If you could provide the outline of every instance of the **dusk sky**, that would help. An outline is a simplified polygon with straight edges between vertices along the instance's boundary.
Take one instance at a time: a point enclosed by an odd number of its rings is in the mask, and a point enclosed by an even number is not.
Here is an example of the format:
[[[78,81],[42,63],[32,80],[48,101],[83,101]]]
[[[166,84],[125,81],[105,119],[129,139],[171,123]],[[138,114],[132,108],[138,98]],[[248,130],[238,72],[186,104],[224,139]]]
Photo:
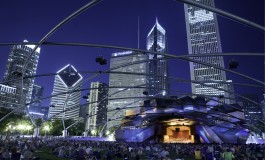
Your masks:
[[[154,25],[156,17],[161,25],[166,31],[168,42],[168,53],[179,55],[188,54],[186,31],[184,11],[184,6],[181,2],[170,0],[105,0],[89,9],[65,25],[52,35],[47,41],[52,42],[75,42],[113,45],[126,47],[137,48],[137,36],[138,16],[140,19],[140,49],[146,49],[146,38],[148,33]],[[9,0],[0,2],[0,43],[9,42],[21,42],[25,39],[35,42],[39,40],[61,21],[78,9],[90,1],[83,0],[47,0],[43,1],[29,0]],[[37,70],[37,74],[54,73],[66,65],[71,64],[79,71],[90,71],[105,70],[109,69],[109,58],[111,54],[120,50],[80,47],[58,46],[47,46],[43,45],[41,48],[40,57]],[[238,23],[232,20],[218,16],[218,21],[222,47],[224,53],[264,53],[264,32],[249,27]],[[216,7],[224,10],[264,26],[264,0],[215,0]],[[258,56],[239,57],[234,56],[230,57],[225,57],[225,66],[228,67],[229,60],[233,58],[239,61],[239,66],[235,71],[248,75],[264,82],[264,57]],[[170,77],[178,77],[190,80],[189,66],[187,62],[174,59],[169,62]],[[34,83],[44,87],[44,97],[51,95],[54,82],[54,76],[36,78]],[[11,46],[0,46],[0,80],[3,76],[6,68],[7,61]],[[234,86],[235,92],[241,94],[258,94],[260,98],[264,91],[260,88],[253,88],[238,86]],[[184,92],[191,92],[191,85],[174,81],[171,81],[170,85],[172,90],[180,90]],[[227,79],[237,83],[241,83],[258,84],[250,80],[247,80],[236,75],[228,73]],[[83,84],[83,88],[89,88],[91,81],[99,81],[108,83],[109,75],[105,74],[97,77]],[[95,58],[102,55],[107,59],[107,65],[102,66],[95,62]],[[43,105],[48,106],[51,100],[44,100]],[[172,96],[178,92],[171,92]],[[92,75],[83,75],[85,78]]]

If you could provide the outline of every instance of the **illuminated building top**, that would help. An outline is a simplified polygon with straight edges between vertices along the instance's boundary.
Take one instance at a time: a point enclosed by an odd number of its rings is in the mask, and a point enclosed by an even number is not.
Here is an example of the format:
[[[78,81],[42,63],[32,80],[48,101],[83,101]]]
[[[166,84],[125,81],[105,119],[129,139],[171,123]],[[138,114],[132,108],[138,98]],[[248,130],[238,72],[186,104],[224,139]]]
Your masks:
[[[59,74],[58,76],[62,81],[66,87],[73,87],[81,81],[83,77],[82,77],[72,65],[69,64],[67,65],[57,72]]]

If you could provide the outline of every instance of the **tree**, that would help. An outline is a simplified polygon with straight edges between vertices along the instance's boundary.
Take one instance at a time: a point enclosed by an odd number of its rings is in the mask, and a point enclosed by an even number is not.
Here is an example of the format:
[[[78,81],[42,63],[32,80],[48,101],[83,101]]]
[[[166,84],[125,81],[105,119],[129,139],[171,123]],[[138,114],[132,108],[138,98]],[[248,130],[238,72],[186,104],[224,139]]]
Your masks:
[[[23,118],[23,114],[19,113],[14,113],[10,115],[4,119],[0,122],[0,133],[3,134],[7,132],[8,130],[8,125],[12,125],[10,124],[14,125],[12,126],[17,125],[15,124]],[[1,116],[0,120],[2,118],[10,112],[12,111],[12,109],[4,108],[2,107],[0,110],[0,118]]]
[[[44,122],[41,127],[40,129],[40,133],[43,135],[45,135],[46,132],[46,135],[49,135],[53,129],[53,122],[51,121],[46,121],[48,122]]]
[[[53,121],[51,121],[52,125],[52,127],[50,131],[50,134],[54,136],[58,136],[62,135],[63,128],[62,124],[61,119],[56,119]]]
[[[35,121],[35,123],[37,127],[41,127],[42,123],[42,119],[41,118],[37,118]]]

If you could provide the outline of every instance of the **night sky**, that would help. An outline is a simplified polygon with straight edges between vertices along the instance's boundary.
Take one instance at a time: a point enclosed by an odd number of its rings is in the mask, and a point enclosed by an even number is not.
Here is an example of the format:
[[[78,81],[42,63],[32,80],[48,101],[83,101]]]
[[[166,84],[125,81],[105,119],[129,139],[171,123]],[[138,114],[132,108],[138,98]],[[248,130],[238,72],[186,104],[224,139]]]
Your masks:
[[[166,31],[168,39],[168,53],[179,55],[188,54],[184,9],[183,3],[170,0],[106,0],[89,9],[65,25],[51,36],[47,41],[58,42],[73,42],[103,44],[137,48],[137,20],[140,16],[140,49],[146,49],[146,36],[153,26],[156,18]],[[25,38],[29,41],[38,41],[62,20],[90,1],[83,0],[47,0],[43,1],[29,0],[9,0],[0,2],[0,43],[7,42],[22,42]],[[82,47],[56,46],[41,46],[41,50],[39,62],[36,74],[52,73],[56,72],[66,65],[70,63],[79,71],[93,71],[109,69],[109,58],[112,53],[120,50]],[[264,33],[218,15],[219,28],[221,37],[222,48],[224,53],[235,52],[264,53]],[[216,7],[237,15],[264,26],[264,0],[255,0],[255,4],[250,0],[215,0]],[[264,57],[257,57],[253,56],[243,57],[225,57],[225,66],[228,67],[229,60],[233,58],[239,61],[239,67],[235,70],[253,77],[264,82]],[[188,63],[178,60],[170,60],[170,76],[190,79],[189,67]],[[35,83],[44,87],[44,97],[51,95],[54,81],[54,76],[48,77],[35,78]],[[3,76],[5,71],[8,56],[11,46],[0,46],[0,80]],[[238,86],[234,86],[235,91],[240,94],[257,94],[261,97],[264,92],[261,88],[253,88]],[[171,89],[186,92],[191,92],[190,84],[182,83],[171,81]],[[226,78],[238,83],[258,84],[251,81],[232,74],[228,73]],[[108,83],[109,75],[105,74],[83,84],[83,88],[89,88],[91,81],[99,81]],[[96,56],[104,56],[108,61],[107,65],[102,66],[95,62]],[[49,105],[50,100],[45,100],[43,103],[44,107]],[[83,75],[85,78],[92,75]],[[172,95],[178,93],[173,91]]]

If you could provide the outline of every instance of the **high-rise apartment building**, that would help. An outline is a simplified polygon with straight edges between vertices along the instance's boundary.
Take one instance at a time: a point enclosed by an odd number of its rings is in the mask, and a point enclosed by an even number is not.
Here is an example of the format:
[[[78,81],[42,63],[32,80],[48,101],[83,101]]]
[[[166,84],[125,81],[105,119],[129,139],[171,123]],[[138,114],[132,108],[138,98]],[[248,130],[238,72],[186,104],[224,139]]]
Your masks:
[[[204,9],[190,5],[185,4],[184,6],[185,14],[187,35],[188,45],[189,54],[197,54],[218,53],[222,53],[221,43],[216,15],[214,13]],[[201,81],[226,81],[226,76],[225,72],[215,68],[196,63],[190,62],[190,74],[192,80]],[[222,84],[211,82],[205,84],[210,86],[204,86],[200,84],[196,84],[192,83],[192,93],[196,94],[211,95],[218,96],[222,95],[229,98],[229,94],[221,90],[215,89],[219,88],[227,90],[228,89],[227,84]],[[224,62],[222,56],[210,57],[197,57],[192,59],[213,64],[220,67],[224,67]],[[214,6],[214,0],[195,0],[199,2],[210,6]],[[230,104],[231,103],[229,99],[225,99],[225,102]],[[215,88],[209,87],[214,86]]]
[[[52,94],[57,96],[52,97],[51,101],[51,105],[49,109],[49,118],[54,116],[55,115],[57,115],[56,116],[52,119],[62,118],[63,115],[65,120],[66,119],[71,119],[78,120],[79,118],[79,109],[81,97],[81,91],[73,92],[71,91],[76,90],[80,90],[81,88],[81,83],[83,78],[77,71],[74,67],[73,65],[68,64],[57,72],[59,74],[55,76],[54,86]],[[68,111],[58,115],[57,114],[65,110],[69,110]],[[72,93],[60,94],[63,92],[70,92]]]
[[[155,24],[150,31],[147,36],[147,50],[150,51],[159,52],[162,54],[160,55],[149,53],[148,54],[149,61],[147,67],[147,73],[155,76],[148,76],[147,79],[147,83],[149,88],[148,91],[148,95],[156,97],[167,96],[169,91],[168,69],[168,65],[167,61],[164,56],[163,53],[165,53],[167,48],[166,45],[167,45],[166,38],[166,32],[164,28],[159,24],[157,18]]]
[[[108,89],[108,85],[104,83],[98,82],[91,82],[91,87],[89,101],[88,114],[90,114],[91,115],[87,118],[88,122],[86,123],[87,127],[87,129],[94,130],[92,129],[97,129],[104,126],[107,121],[107,105],[108,97],[107,99]]]
[[[21,44],[23,45],[14,45],[11,50],[9,55],[8,60],[6,67],[6,71],[4,75],[3,81],[5,82],[3,87],[1,88],[13,88],[14,92],[10,93],[5,92],[5,94],[1,94],[0,97],[1,105],[0,107],[6,107],[11,108],[20,106],[25,105],[25,104],[30,102],[34,82],[34,78],[28,78],[23,80],[23,95],[21,95],[21,78],[24,64],[33,50],[35,46],[36,45],[27,45]],[[30,58],[25,70],[24,77],[27,76],[31,76],[36,74],[36,71],[40,53],[40,48],[37,48],[36,50]],[[29,42],[26,40],[24,40],[24,42]]]
[[[253,104],[253,103],[241,98],[239,98],[242,103],[243,104],[241,104],[244,111],[245,118],[246,120],[249,124],[254,124],[258,122],[256,121],[262,120],[263,115],[262,110],[262,105],[258,106],[260,105]],[[253,94],[249,94],[247,95],[242,95],[245,97],[253,101],[258,102],[259,102],[259,99],[257,95]]]
[[[143,54],[138,54],[132,51],[126,51],[122,52],[113,53],[110,62],[110,69],[113,71],[128,72],[133,74],[118,74],[110,73],[109,85],[108,102],[108,110],[107,117],[109,121],[106,128],[110,128],[121,124],[121,120],[125,117],[126,113],[140,113],[140,106],[145,99],[145,95],[143,93],[146,89],[146,75],[137,75],[137,73],[146,74],[146,62],[130,65],[130,64],[138,61],[142,61],[146,60],[147,55]]]

